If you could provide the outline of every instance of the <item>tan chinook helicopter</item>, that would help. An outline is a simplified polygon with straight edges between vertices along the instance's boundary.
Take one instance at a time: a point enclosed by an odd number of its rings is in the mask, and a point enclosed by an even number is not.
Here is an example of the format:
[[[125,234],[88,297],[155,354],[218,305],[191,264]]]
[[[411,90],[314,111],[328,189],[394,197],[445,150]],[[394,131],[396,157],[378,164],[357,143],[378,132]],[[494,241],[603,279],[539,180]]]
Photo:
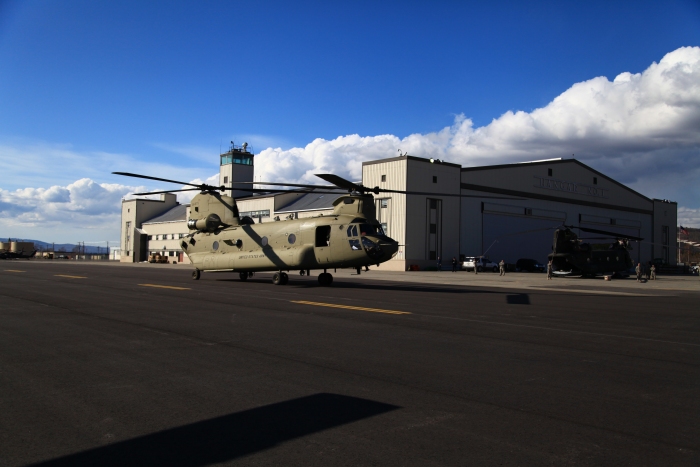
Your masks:
[[[240,217],[235,198],[221,193],[233,187],[195,184],[124,172],[113,172],[114,174],[191,186],[192,188],[134,194],[143,195],[189,191],[201,191],[190,202],[190,219],[186,222],[191,233],[181,240],[180,246],[195,268],[191,277],[198,281],[202,271],[223,272],[238,272],[241,280],[245,281],[256,272],[274,271],[272,282],[278,286],[288,283],[288,272],[294,270],[310,276],[311,270],[323,269],[317,280],[321,286],[331,286],[334,277],[327,270],[339,268],[355,268],[360,273],[362,267],[380,264],[389,260],[397,253],[400,244],[385,234],[377,219],[373,195],[381,192],[426,195],[431,193],[370,188],[354,183],[332,174],[316,174],[333,186],[261,182],[235,182],[261,185],[296,187],[294,190],[245,189],[235,188],[242,191],[257,192],[307,193],[310,188],[315,193],[339,193],[319,190],[345,189],[349,192],[335,200],[333,214],[315,217],[256,224],[250,217]],[[441,196],[475,197],[473,195],[441,194]]]

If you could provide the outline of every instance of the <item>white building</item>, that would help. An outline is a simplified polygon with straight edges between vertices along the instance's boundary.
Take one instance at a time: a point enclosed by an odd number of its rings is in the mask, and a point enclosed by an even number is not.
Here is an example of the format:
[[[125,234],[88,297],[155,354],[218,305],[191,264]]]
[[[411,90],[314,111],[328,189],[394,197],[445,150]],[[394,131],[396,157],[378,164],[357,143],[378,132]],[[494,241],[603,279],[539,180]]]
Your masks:
[[[544,262],[551,249],[554,229],[562,225],[589,227],[642,238],[642,242],[632,242],[632,259],[645,262],[657,257],[675,265],[676,247],[677,203],[664,200],[650,199],[573,158],[480,167],[462,167],[458,164],[409,156],[363,162],[362,185],[409,192],[405,194],[390,193],[375,195],[377,217],[388,235],[398,241],[401,246],[397,255],[390,261],[381,265],[380,269],[405,270],[414,264],[422,269],[435,266],[439,256],[447,266],[452,257],[486,255],[497,261],[515,262],[520,258],[530,258]],[[178,246],[178,240],[187,233],[188,206],[179,205],[172,194],[165,194],[158,200],[124,200],[122,208],[122,261],[144,261],[149,253],[162,252],[173,262],[189,263]],[[249,216],[257,222],[270,222],[332,213],[332,202],[345,192],[325,193],[273,193],[250,196],[240,188],[250,187],[236,182],[253,182],[254,156],[244,147],[234,148],[220,157],[220,184],[233,183],[240,215]],[[593,243],[611,240],[593,238]],[[595,236],[582,234],[586,238]]]

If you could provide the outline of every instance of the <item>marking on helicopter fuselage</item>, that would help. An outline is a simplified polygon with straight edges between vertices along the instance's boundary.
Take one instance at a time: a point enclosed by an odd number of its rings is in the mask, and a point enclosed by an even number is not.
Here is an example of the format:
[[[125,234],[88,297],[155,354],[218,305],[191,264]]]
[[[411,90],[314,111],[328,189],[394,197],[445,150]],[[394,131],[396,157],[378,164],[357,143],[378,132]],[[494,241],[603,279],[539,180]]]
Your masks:
[[[348,309],[355,310],[372,312],[401,315],[406,314],[411,314],[410,312],[406,312],[400,311],[370,308],[344,305],[325,303],[305,301],[290,301],[293,303],[309,305],[336,308]]]
[[[61,277],[75,279],[84,279],[88,277],[83,276],[64,275],[62,275],[58,274],[60,275],[55,275],[55,277]]]
[[[23,273],[26,271],[20,270],[4,270],[6,272],[10,272]]]
[[[191,290],[191,288],[178,287],[174,286],[170,286],[153,284],[137,284],[140,286],[148,287],[161,288],[177,290]]]

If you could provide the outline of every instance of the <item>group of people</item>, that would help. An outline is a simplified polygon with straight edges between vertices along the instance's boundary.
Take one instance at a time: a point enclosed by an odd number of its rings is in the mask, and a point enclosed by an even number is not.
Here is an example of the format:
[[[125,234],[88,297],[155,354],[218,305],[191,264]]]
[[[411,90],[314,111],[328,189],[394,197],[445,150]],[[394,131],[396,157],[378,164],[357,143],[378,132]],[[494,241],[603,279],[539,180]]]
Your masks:
[[[499,275],[503,277],[506,273],[506,264],[504,260],[502,260],[498,263],[499,269]],[[550,260],[547,265],[547,279],[550,280],[552,279],[552,260]],[[456,272],[458,268],[459,263],[456,257],[453,256],[451,263],[452,263],[452,272]],[[438,255],[437,260],[437,271],[441,270],[442,266],[441,259]],[[478,274],[478,268],[475,263],[473,270],[475,274]],[[652,276],[655,278],[655,268]]]
[[[640,261],[635,268],[637,282],[641,282],[645,276],[647,280],[656,280],[656,266],[650,262],[645,266]],[[551,280],[552,278],[553,269],[552,260],[548,261],[546,269],[547,275],[547,280]],[[500,276],[504,276],[506,273],[506,264],[504,260],[502,260],[498,263]],[[453,257],[451,262],[452,266],[452,272],[456,272],[459,267],[459,262],[456,257]],[[437,260],[437,269],[441,271],[442,265],[441,259],[438,255]],[[474,273],[478,275],[478,269],[476,265],[474,267]]]
[[[646,280],[656,280],[656,266],[650,262],[645,266],[639,261],[635,268],[636,278],[637,282],[641,282],[646,275]]]

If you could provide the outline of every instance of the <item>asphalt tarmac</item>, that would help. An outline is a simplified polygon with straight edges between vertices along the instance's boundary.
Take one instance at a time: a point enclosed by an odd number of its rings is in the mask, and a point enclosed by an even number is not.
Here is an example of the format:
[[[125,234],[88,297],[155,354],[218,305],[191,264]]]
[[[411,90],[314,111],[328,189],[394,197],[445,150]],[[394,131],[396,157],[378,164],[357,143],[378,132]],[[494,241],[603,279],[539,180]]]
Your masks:
[[[653,285],[624,282],[545,280],[543,275],[482,275],[477,279],[464,272],[427,274],[337,271],[333,287],[319,287],[315,278],[291,274],[288,286],[273,286],[267,273],[242,282],[233,274],[203,274],[200,281],[191,280],[188,266],[127,266],[53,261],[4,261],[0,263],[0,465],[278,465],[328,466],[483,465],[700,465],[700,290],[697,277],[675,287],[665,278]]]

